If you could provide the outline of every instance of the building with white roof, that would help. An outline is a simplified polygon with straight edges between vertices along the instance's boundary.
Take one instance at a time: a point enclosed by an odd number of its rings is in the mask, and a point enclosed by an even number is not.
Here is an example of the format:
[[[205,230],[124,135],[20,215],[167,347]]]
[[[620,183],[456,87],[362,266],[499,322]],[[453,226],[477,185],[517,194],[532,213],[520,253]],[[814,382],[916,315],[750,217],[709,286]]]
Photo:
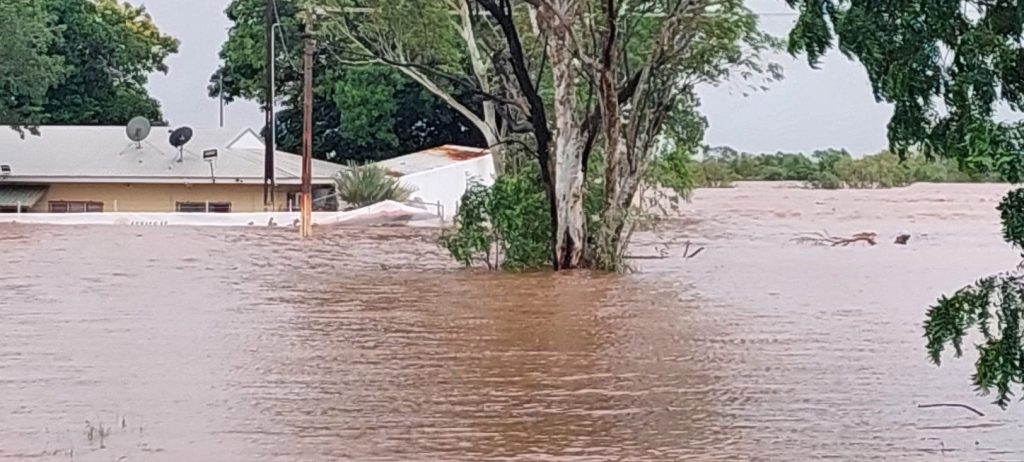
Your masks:
[[[398,178],[403,185],[413,190],[412,196],[415,201],[438,206],[439,214],[445,219],[451,219],[456,211],[463,195],[471,184],[475,182],[485,185],[492,185],[496,174],[491,152],[485,149],[451,145],[446,145],[378,162],[377,165],[383,168],[392,176]]]
[[[154,127],[151,137],[138,143],[128,140],[124,127],[39,126],[39,136],[26,133],[24,137],[12,130],[0,129],[0,212],[26,211],[31,212],[247,212],[264,211],[264,147],[262,139],[252,130],[238,132],[221,129],[195,130],[192,138],[180,151],[172,146],[162,128]],[[274,204],[277,210],[287,210],[297,196],[301,179],[301,156],[276,151]],[[334,176],[343,166],[314,159],[313,172],[314,196],[333,192]]]

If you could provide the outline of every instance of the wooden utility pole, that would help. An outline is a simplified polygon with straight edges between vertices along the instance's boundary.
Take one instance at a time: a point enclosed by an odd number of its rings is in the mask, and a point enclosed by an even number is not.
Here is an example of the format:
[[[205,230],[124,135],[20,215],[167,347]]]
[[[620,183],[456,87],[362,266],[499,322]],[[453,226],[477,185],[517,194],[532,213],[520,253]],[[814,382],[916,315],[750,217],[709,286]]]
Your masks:
[[[265,11],[265,32],[266,36],[265,55],[265,120],[266,126],[264,167],[265,165],[264,188],[264,208],[272,211],[274,203],[275,175],[274,155],[276,141],[273,137],[275,120],[274,113],[274,86],[275,82],[274,67],[274,7],[273,0],[266,0]]]
[[[312,18],[307,16],[306,21],[304,59],[304,85],[303,108],[303,127],[301,203],[300,207],[301,223],[300,235],[304,238],[310,237],[312,233],[312,146],[313,138],[312,133],[313,101],[313,67],[315,48],[316,44],[312,34]]]

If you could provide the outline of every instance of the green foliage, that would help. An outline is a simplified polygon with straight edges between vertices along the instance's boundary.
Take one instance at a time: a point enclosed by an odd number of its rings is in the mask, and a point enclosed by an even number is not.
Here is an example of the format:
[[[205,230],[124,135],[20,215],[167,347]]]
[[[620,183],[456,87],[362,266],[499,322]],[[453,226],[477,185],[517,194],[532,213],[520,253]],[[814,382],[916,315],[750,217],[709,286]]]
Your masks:
[[[179,48],[177,40],[161,33],[143,8],[119,3],[115,0],[6,0],[0,4],[0,35],[7,40],[0,55],[0,90],[5,96],[0,104],[0,122],[13,125],[51,124],[58,125],[122,125],[135,116],[145,116],[160,124],[163,119],[159,103],[148,95],[145,86],[151,73],[168,71],[164,61]]]
[[[670,114],[670,118],[665,128],[664,142],[662,148],[656,155],[649,169],[648,182],[671,191],[681,198],[688,199],[697,184],[697,169],[692,158],[699,147],[706,131],[708,121],[698,112],[696,107],[688,105],[680,105]],[[600,175],[600,169],[593,171],[590,176]]]
[[[161,124],[163,117],[159,103],[149,95],[145,88],[149,75],[155,72],[167,72],[166,59],[178,51],[179,41],[160,32],[144,8],[119,3],[115,0],[42,0],[42,4],[60,25],[60,38],[50,46],[49,55],[61,57],[68,71],[64,79],[50,88],[47,95],[42,123],[51,124],[121,125],[135,116],[143,116]]]
[[[350,165],[350,167],[338,173],[335,179],[337,193],[340,200],[356,208],[363,207],[388,200],[401,202],[409,199],[412,190],[402,185],[398,179],[391,176],[381,167],[373,165],[360,166]]]
[[[733,82],[744,82],[752,92],[767,90],[766,84],[782,79],[782,69],[779,64],[762,60],[762,53],[778,51],[783,47],[783,41],[761,30],[758,23],[758,16],[747,7],[745,0],[720,0],[715,2],[715,11],[698,17],[694,26],[696,34],[687,51],[686,57],[680,65],[685,77],[708,83]],[[647,8],[660,8],[659,1],[641,1],[632,6],[640,12]],[[647,54],[641,50],[636,50],[640,52],[628,57],[637,60],[646,59]]]
[[[1019,2],[962,0],[933,1],[817,0],[786,0],[800,11],[800,17],[790,35],[790,52],[805,52],[813,66],[835,43],[843,53],[863,64],[871,82],[876,99],[893,104],[894,114],[889,124],[889,139],[892,150],[902,155],[919,146],[926,155],[953,158],[979,172],[999,171],[1009,182],[1018,183],[1024,176],[1024,158],[1018,155],[1024,145],[1021,124],[997,122],[993,119],[996,106],[1003,103],[1016,112],[1024,108],[1024,50],[1021,43],[1022,19]]]
[[[898,156],[888,152],[884,152],[869,156],[854,160],[844,160],[835,165],[835,174],[847,187],[855,189],[890,188],[908,186],[912,181],[908,166],[900,162]]]
[[[1020,39],[1024,26],[1020,2],[1008,1],[985,2],[960,0],[939,2],[848,0],[787,0],[802,12],[791,37],[791,52],[806,52],[813,64],[838,40],[840,50],[863,64],[872,83],[876,99],[894,104],[894,114],[889,124],[889,145],[902,155],[919,146],[927,156],[954,159],[966,172],[985,175],[997,172],[1002,179],[1016,184],[1024,180],[1024,127],[1018,122],[994,121],[995,108],[1003,103],[1016,112],[1024,107],[1024,48]],[[996,405],[1006,408],[1013,393],[1012,386],[1021,384],[1024,373],[1021,334],[1024,283],[1018,275],[1006,274],[986,278],[938,301],[929,311],[924,328],[932,361],[939,364],[944,346],[951,343],[958,357],[962,352],[962,341],[972,330],[980,334],[984,341],[976,346],[979,354],[973,379],[980,393],[997,392]],[[1005,239],[1020,250],[1023,243],[1021,229],[1024,204],[1020,190],[1009,193],[1000,206]]]
[[[924,327],[929,356],[936,365],[941,364],[942,354],[947,346],[952,346],[956,358],[962,357],[964,340],[973,329],[980,334],[982,342],[975,344],[979,356],[975,364],[976,368],[973,381],[979,392],[986,395],[995,391],[995,404],[1006,409],[1014,393],[1014,388],[1024,384],[1024,313],[1024,279],[1018,274],[1001,274],[986,278],[960,290],[950,297],[943,297],[929,310]],[[1019,250],[1024,249],[1024,189],[1017,189],[1009,193],[998,206],[1003,222],[1003,238]]]
[[[649,182],[672,191],[682,198],[689,198],[696,185],[696,173],[695,165],[688,151],[679,149],[673,149],[655,160],[650,169]]]
[[[822,189],[840,189],[845,188],[864,189],[904,187],[916,182],[999,182],[998,175],[973,172],[960,167],[957,161],[952,159],[930,160],[921,154],[909,153],[902,160],[896,155],[887,151],[855,159],[846,151],[833,149],[816,151],[809,156],[797,153],[755,154],[737,152],[729,147],[710,149],[704,159],[691,166],[695,173],[696,183],[699,187],[726,187],[733,181],[803,181],[809,188]]]
[[[910,174],[916,182],[940,183],[947,182],[952,182],[955,177],[950,175],[957,173],[959,170],[949,171],[946,164],[938,162],[924,162],[910,167]]]
[[[489,199],[490,220],[498,236],[503,257],[502,265],[505,269],[518,270],[531,269],[544,266],[549,260],[550,217],[545,196],[539,186],[536,175],[519,175],[501,176],[490,190]]]
[[[1024,383],[1024,345],[1021,328],[1024,315],[1024,279],[1015,275],[998,275],[983,279],[957,292],[952,297],[942,297],[929,311],[924,326],[930,358],[937,365],[941,364],[942,354],[948,344],[952,346],[958,359],[963,353],[963,341],[969,331],[976,329],[982,335],[982,342],[975,345],[979,356],[972,379],[979,392],[985,395],[995,392],[995,404],[1005,409],[1009,405],[1015,388]]]
[[[17,127],[34,124],[40,121],[47,91],[58,82],[64,71],[61,57],[49,55],[47,51],[57,38],[51,31],[55,20],[36,0],[6,0],[0,3],[0,36],[6,41],[0,49],[0,95],[0,123]]]
[[[550,242],[551,226],[550,211],[538,170],[533,162],[525,165],[514,164],[506,174],[498,177],[493,186],[487,187],[473,183],[464,195],[452,227],[442,235],[440,243],[458,261],[468,267],[482,263],[490,269],[502,269],[514,271],[535,270],[550,266],[551,252]],[[601,197],[602,186],[600,173],[603,160],[598,156],[592,157],[585,187],[584,208],[588,229],[597,229],[600,223]],[[592,234],[587,243],[587,252],[595,252],[596,242]]]
[[[492,262],[492,253],[497,253],[495,248],[497,237],[489,218],[490,192],[488,188],[478,183],[471,183],[462,197],[458,211],[454,219],[453,227],[445,231],[440,240],[440,244],[449,251],[453,258],[467,267],[471,267],[481,260],[491,269],[499,266],[501,262]],[[499,178],[500,181],[509,176]]]
[[[445,144],[482,145],[482,139],[464,118],[422,87],[391,67],[342,61],[334,43],[322,41],[318,50],[314,80],[314,114],[313,145],[315,158],[334,160],[376,161]],[[265,57],[264,0],[233,0],[226,11],[233,25],[220,52],[223,67],[210,77],[209,95],[218,97],[220,77],[223,72],[225,97],[229,102],[238,97],[264,102]],[[302,41],[297,0],[277,0],[280,23],[277,34],[276,84],[284,109],[277,114],[277,142],[282,150],[296,152],[301,148]],[[389,15],[401,5],[389,5],[386,9]]]
[[[826,171],[821,171],[813,174],[807,181],[807,186],[813,189],[826,189],[830,190],[843,189],[845,186],[845,182],[838,177],[834,172]]]
[[[1003,230],[1003,237],[1005,241],[1009,243],[1018,250],[1024,250],[1024,189],[1017,189],[1008,193],[997,208],[1001,215]]]
[[[727,147],[709,149],[702,163],[715,164],[714,169],[718,170],[723,168],[729,171],[733,180],[756,181],[809,181],[813,175],[821,169],[821,165],[827,165],[830,161],[826,160],[826,164],[817,163],[817,156],[827,156],[826,151],[817,152],[810,158],[802,154],[794,153],[757,154],[741,153]],[[850,155],[840,152],[847,157]]]
[[[463,197],[452,228],[443,235],[440,242],[456,260],[468,267],[483,262],[488,268],[520,271],[545,267],[550,261],[549,237],[552,229],[548,205],[540,181],[539,174],[534,167],[500,176],[490,188],[477,184],[472,184]]]
[[[717,160],[704,160],[697,165],[694,180],[699,187],[710,188],[731,188],[737,176],[727,163]]]
[[[845,161],[852,160],[852,156],[845,150],[827,149],[813,152],[811,156],[812,160],[816,163],[818,172],[835,172],[839,164]]]

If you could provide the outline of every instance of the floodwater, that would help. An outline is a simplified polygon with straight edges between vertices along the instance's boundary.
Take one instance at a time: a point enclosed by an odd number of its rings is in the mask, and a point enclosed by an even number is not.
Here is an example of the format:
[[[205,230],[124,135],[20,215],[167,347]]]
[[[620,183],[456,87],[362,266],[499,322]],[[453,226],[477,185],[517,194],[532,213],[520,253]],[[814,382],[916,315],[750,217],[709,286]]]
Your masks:
[[[581,274],[502,275],[457,269],[438,248],[430,231],[403,229],[319,229],[315,239],[299,243],[289,229],[0,226],[0,460],[151,461],[517,460],[532,461],[676,460],[703,461],[905,460],[1024,461],[1024,410],[1001,411],[974,394],[969,382],[972,359],[950,360],[939,369],[927,363],[920,325],[929,302],[981,276],[1013,267],[1020,257],[1000,240],[995,206],[1006,187],[989,185],[923,185],[888,191],[808,191],[777,184],[745,184],[730,190],[703,190],[664,231],[640,235],[635,255],[658,255],[667,245],[667,260],[637,260],[637,273],[621,276]],[[821,230],[842,236],[869,230],[881,235],[878,247],[813,248],[790,242],[797,233]],[[984,418],[956,408],[918,409],[929,403],[965,403],[981,409]],[[691,261],[681,258],[686,240],[706,249]],[[906,248],[890,243],[900,231],[914,235]]]

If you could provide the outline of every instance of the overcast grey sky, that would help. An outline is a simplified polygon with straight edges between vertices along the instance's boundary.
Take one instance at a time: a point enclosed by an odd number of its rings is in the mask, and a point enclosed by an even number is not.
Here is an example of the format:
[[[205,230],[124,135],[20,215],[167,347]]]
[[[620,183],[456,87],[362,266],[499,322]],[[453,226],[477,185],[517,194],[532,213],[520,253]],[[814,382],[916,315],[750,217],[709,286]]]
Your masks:
[[[785,67],[786,79],[772,86],[768,92],[743,96],[744,88],[736,83],[701,89],[705,114],[711,123],[706,142],[712,145],[727,145],[745,151],[807,151],[828,147],[844,147],[856,154],[872,153],[886,147],[886,124],[891,113],[890,106],[875,103],[864,71],[859,65],[834,52],[824,60],[820,70],[812,70],[802,61],[783,55],[772,57]],[[161,30],[181,39],[181,52],[169,59],[170,73],[153,75],[150,81],[150,91],[163,105],[166,115],[172,124],[214,128],[218,122],[218,102],[206,96],[207,79],[217,69],[219,48],[226,38],[230,24],[223,12],[230,0],[130,0],[136,4],[145,4]],[[236,102],[227,107],[226,125],[233,128],[261,126],[262,115],[254,103]],[[762,17],[762,28],[776,35],[786,35],[796,17],[770,15]],[[747,0],[753,10],[762,13],[784,13],[789,11],[783,0]]]

